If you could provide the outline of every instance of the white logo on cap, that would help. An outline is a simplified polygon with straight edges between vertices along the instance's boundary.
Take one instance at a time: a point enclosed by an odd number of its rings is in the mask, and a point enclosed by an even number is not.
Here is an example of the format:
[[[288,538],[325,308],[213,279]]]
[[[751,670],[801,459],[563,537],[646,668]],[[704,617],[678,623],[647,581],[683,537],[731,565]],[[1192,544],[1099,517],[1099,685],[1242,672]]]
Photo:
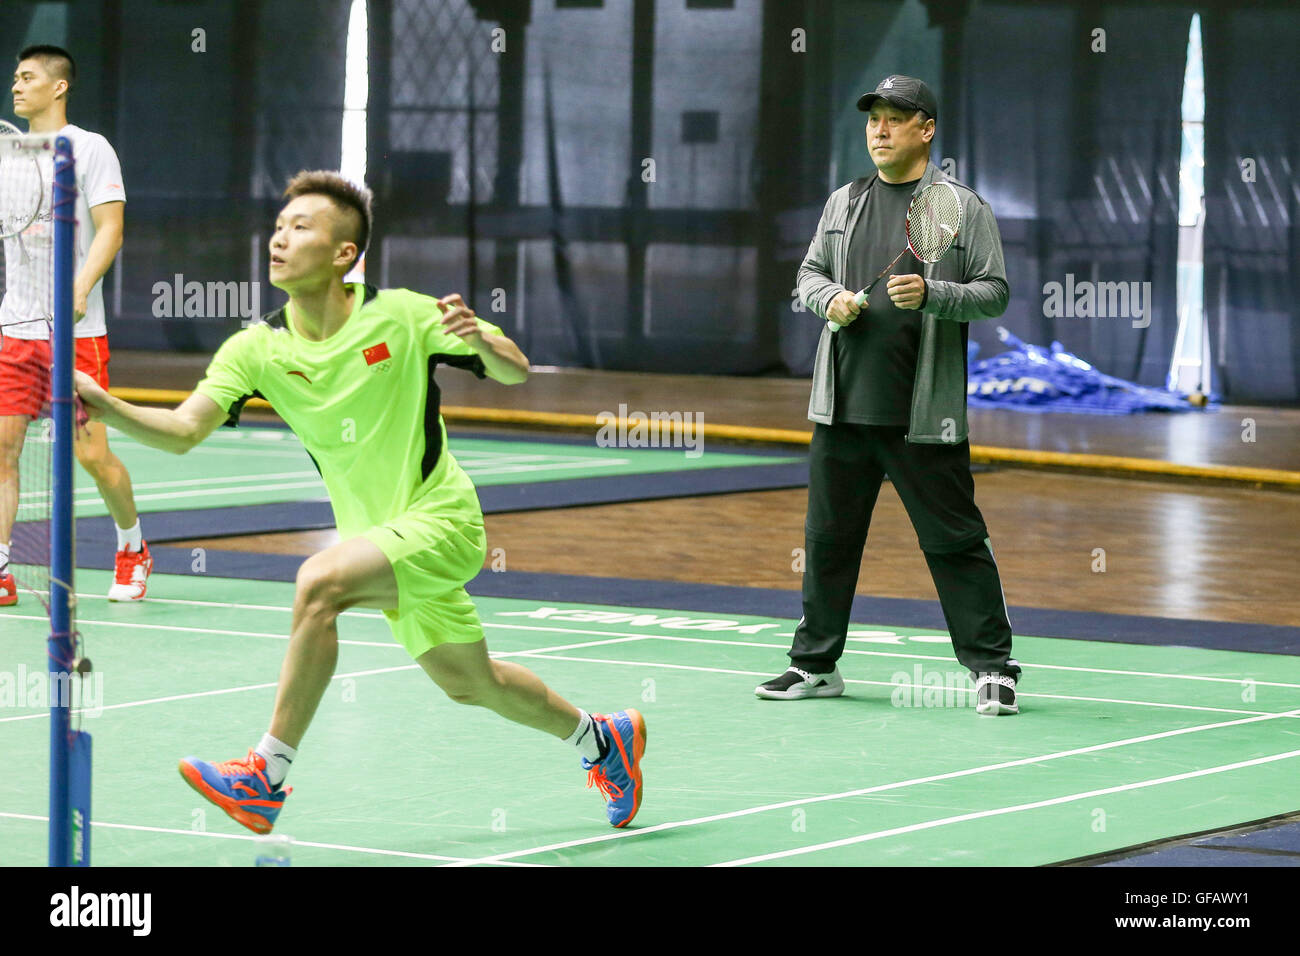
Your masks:
[[[893,85],[893,77],[889,77],[884,80],[881,85],[881,88],[888,89],[892,89]]]

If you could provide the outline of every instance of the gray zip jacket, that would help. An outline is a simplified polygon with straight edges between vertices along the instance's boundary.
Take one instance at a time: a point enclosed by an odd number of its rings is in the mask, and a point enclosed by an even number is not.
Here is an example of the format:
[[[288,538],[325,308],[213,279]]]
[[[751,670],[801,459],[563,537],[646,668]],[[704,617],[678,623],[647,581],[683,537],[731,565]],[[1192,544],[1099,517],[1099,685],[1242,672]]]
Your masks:
[[[950,251],[938,264],[922,264],[927,293],[921,307],[922,325],[907,441],[923,443],[958,443],[968,436],[966,408],[967,382],[965,346],[959,323],[998,317],[1005,311],[1009,295],[999,231],[990,206],[970,188],[945,175],[940,168],[929,162],[915,192],[937,181],[950,181],[964,199],[963,224]],[[837,189],[827,201],[816,234],[798,271],[797,283],[800,300],[816,315],[825,321],[827,307],[836,295],[846,290],[841,280],[846,273],[849,239],[857,225],[877,176],[873,174]],[[808,419],[830,425],[834,416],[835,388],[834,334],[824,325],[816,354]],[[869,310],[854,321],[872,321]]]

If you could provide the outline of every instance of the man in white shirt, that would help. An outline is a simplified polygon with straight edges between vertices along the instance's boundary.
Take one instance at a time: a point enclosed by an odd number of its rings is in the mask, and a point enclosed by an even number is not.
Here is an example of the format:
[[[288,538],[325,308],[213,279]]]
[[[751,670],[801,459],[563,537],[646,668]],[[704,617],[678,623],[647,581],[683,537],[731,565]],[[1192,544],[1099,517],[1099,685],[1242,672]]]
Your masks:
[[[104,136],[67,124],[67,98],[75,80],[75,64],[70,54],[59,47],[38,44],[20,52],[12,86],[15,114],[28,122],[29,132],[65,135],[72,144],[78,190],[76,258],[73,292],[77,366],[107,390],[109,356],[101,282],[122,244],[125,195],[118,158]],[[29,421],[37,415],[45,399],[44,389],[30,384],[45,381],[50,361],[52,278],[48,267],[53,217],[44,212],[18,239],[5,241],[7,283],[0,310],[3,344],[0,348],[0,606],[17,603],[15,580],[7,568],[18,499],[18,463]],[[134,601],[143,599],[153,562],[142,536],[129,473],[109,448],[104,425],[92,422],[76,439],[76,457],[95,481],[118,530],[118,546],[114,582],[109,591],[109,600]]]

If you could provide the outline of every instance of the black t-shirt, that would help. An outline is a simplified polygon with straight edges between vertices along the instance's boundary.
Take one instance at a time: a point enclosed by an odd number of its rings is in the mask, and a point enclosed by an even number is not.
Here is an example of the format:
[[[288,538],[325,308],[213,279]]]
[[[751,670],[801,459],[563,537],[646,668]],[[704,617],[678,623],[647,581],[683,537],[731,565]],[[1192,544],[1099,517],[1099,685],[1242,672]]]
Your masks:
[[[922,265],[908,250],[872,290],[867,307],[852,323],[834,333],[836,373],[835,420],[870,425],[908,425],[921,329],[921,312],[898,310],[886,291],[890,275],[922,274]],[[878,178],[868,193],[867,203],[849,240],[845,287],[854,292],[864,289],[907,244],[905,224],[908,206],[918,181],[891,185]]]

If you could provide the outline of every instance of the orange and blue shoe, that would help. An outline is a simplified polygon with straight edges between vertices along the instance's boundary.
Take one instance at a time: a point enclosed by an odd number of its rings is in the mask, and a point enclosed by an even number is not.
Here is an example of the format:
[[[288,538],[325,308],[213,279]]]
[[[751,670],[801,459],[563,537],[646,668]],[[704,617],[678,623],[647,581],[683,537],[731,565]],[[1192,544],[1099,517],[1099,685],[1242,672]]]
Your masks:
[[[218,806],[239,823],[259,834],[270,833],[286,798],[293,788],[273,789],[265,774],[266,760],[252,749],[245,758],[214,764],[191,757],[184,758],[179,765],[179,772],[189,785],[207,799]]]
[[[588,771],[588,788],[596,787],[607,801],[606,811],[610,824],[615,827],[624,827],[636,816],[642,801],[643,783],[640,763],[645,749],[647,736],[644,719],[636,709],[628,709],[609,716],[598,714],[590,715],[608,746],[606,756],[594,764],[582,757],[582,767]]]

